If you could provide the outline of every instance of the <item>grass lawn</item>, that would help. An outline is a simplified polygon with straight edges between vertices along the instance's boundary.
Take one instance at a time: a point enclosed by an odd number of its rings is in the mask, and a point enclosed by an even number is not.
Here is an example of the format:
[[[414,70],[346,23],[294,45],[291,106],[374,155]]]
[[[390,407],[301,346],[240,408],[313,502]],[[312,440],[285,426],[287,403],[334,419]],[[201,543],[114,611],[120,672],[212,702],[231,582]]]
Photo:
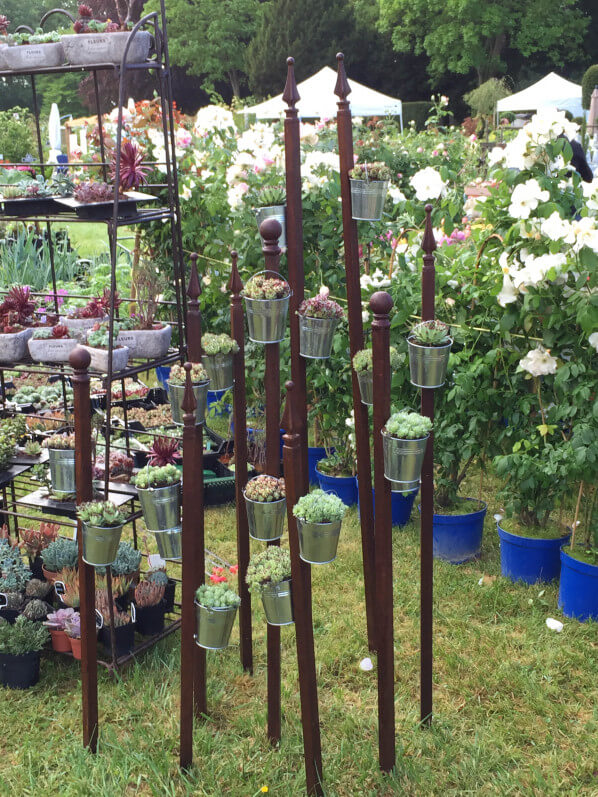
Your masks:
[[[435,717],[431,729],[418,728],[419,668],[419,525],[416,514],[406,528],[394,531],[397,765],[394,775],[381,775],[377,765],[376,671],[364,672],[358,667],[367,650],[359,536],[354,508],[343,526],[337,562],[313,569],[313,600],[325,787],[328,795],[594,795],[598,794],[598,624],[567,621],[561,635],[547,629],[545,619],[559,616],[556,587],[514,585],[499,576],[498,542],[490,503],[482,559],[464,566],[435,563]],[[40,684],[22,693],[3,690],[0,705],[0,795],[40,794],[112,796],[129,795],[226,795],[250,797],[267,785],[270,794],[285,797],[304,793],[300,715],[293,627],[282,628],[283,738],[279,749],[271,749],[266,739],[266,668],[265,623],[261,606],[254,609],[255,676],[244,675],[239,666],[237,624],[230,650],[208,654],[210,715],[195,731],[195,768],[185,777],[178,772],[179,636],[163,641],[115,682],[100,672],[99,687],[101,734],[97,757],[81,748],[80,686],[77,664],[56,659],[44,659]],[[205,524],[208,547],[235,562],[234,510],[228,507],[208,510]]]
[[[106,224],[80,222],[68,224],[54,224],[52,229],[68,228],[72,246],[77,252],[80,258],[87,258],[92,259],[102,253],[109,254],[109,244]],[[134,247],[133,233],[125,226],[118,230],[118,240],[131,251]]]

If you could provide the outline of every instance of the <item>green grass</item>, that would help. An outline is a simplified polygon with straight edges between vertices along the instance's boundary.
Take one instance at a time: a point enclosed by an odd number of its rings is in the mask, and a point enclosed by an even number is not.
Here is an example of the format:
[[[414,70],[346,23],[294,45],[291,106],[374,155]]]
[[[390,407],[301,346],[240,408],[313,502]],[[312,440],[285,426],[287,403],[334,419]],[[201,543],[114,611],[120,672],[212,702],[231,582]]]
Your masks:
[[[559,616],[556,586],[517,586],[501,578],[492,500],[486,524],[482,559],[463,566],[435,562],[435,659],[434,722],[430,729],[419,729],[419,525],[416,515],[404,530],[394,529],[397,766],[394,775],[381,775],[377,766],[376,671],[364,672],[358,666],[367,653],[359,535],[354,508],[344,524],[336,563],[312,568],[314,623],[326,794],[347,797],[355,795],[597,795],[598,787],[598,625],[567,620],[561,635],[547,630],[545,619]],[[115,682],[102,672],[99,681],[101,734],[97,757],[81,749],[80,676],[76,664],[54,658],[43,660],[40,684],[24,693],[1,691],[0,794],[117,797],[121,795],[226,795],[250,797],[267,784],[270,794],[286,797],[303,794],[304,778],[294,628],[282,628],[282,674],[283,738],[279,749],[271,749],[266,739],[266,671],[265,624],[261,606],[254,605],[255,670],[253,678],[240,670],[237,625],[228,651],[208,653],[209,717],[195,726],[195,768],[185,776],[178,771],[179,635],[161,642]],[[206,544],[230,561],[235,561],[234,510],[230,507],[206,511]]]
[[[81,223],[61,224],[52,225],[54,229],[64,228],[68,229],[72,247],[76,250],[80,258],[87,258],[92,259],[102,253],[109,254],[109,244],[106,224],[79,222]],[[130,229],[123,227],[118,229],[118,239],[128,249],[133,250],[134,246],[133,234]]]

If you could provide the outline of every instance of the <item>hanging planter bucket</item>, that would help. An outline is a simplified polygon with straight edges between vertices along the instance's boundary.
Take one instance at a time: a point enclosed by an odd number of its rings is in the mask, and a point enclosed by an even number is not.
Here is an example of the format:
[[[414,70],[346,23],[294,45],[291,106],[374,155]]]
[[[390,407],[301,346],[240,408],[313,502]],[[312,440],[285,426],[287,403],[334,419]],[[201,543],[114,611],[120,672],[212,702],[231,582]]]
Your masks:
[[[288,286],[288,295],[280,298],[270,299],[255,299],[244,296],[247,317],[249,338],[254,342],[264,344],[281,342],[285,336],[289,302],[291,291]],[[262,271],[255,275],[270,275],[266,278],[284,279],[277,272],[269,271]]]
[[[167,560],[180,560],[182,557],[182,526],[172,528],[160,530],[155,530],[152,532],[157,544],[158,552],[161,558]]]
[[[419,485],[422,465],[429,435],[423,438],[411,440],[395,438],[382,432],[383,439],[384,469],[385,476],[391,483],[391,491],[403,492],[416,489]]]
[[[180,526],[181,487],[180,482],[162,487],[137,488],[145,524],[149,531],[160,531],[174,528]]]
[[[326,564],[332,562],[336,558],[338,542],[341,529],[342,521],[327,523],[307,523],[300,518],[296,518],[299,540],[300,558],[310,564]]]
[[[116,558],[118,547],[122,533],[123,525],[112,527],[97,527],[88,525],[84,523],[82,525],[83,533],[82,537],[83,547],[83,560],[88,564],[94,566],[105,566],[112,565]]]
[[[300,352],[301,356],[311,359],[325,359],[330,357],[335,330],[339,322],[339,318],[317,318],[300,315],[299,320],[300,344]]]
[[[443,386],[445,381],[447,366],[453,340],[442,346],[423,346],[408,339],[410,374],[410,381],[415,387],[432,388],[438,388]]]
[[[514,582],[519,580],[531,585],[540,582],[549,582],[559,578],[561,570],[560,548],[570,540],[570,533],[559,538],[547,539],[528,537],[513,534],[502,528],[497,521],[497,528],[500,540],[501,570],[502,575]]]
[[[350,179],[351,189],[351,196],[352,218],[356,220],[360,220],[377,221],[381,219],[384,205],[389,185],[389,181],[369,181]]]
[[[256,540],[269,542],[270,541],[278,540],[282,537],[284,526],[284,522],[286,515],[286,497],[276,501],[262,502],[255,501],[245,497],[246,507],[250,537]]]
[[[576,559],[561,549],[560,553],[561,565],[561,576],[558,600],[558,605],[566,617],[572,618],[582,621],[593,620],[598,622],[598,566]]]
[[[58,498],[66,498],[76,494],[75,475],[75,451],[68,449],[54,449],[48,448],[48,455],[52,491]]]
[[[363,371],[357,373],[361,399],[362,403],[369,406],[373,405],[373,371]]]
[[[185,385],[174,385],[168,381],[167,383],[173,423],[182,427],[184,412],[181,405],[183,401],[185,389]],[[194,396],[197,404],[196,409],[196,425],[200,425],[204,423],[207,403],[207,394],[210,381],[206,380],[205,382],[199,383],[192,386]]]
[[[237,607],[210,608],[202,605],[195,601],[197,630],[196,643],[199,647],[209,650],[219,650],[227,647],[237,611]]]
[[[276,205],[257,208],[255,211],[258,231],[263,221],[269,218],[274,218],[280,223],[282,230],[278,243],[280,248],[286,248],[287,244],[286,237],[286,205]],[[260,236],[263,244],[265,244],[265,239]]]
[[[292,584],[289,578],[275,584],[270,584],[262,589],[261,594],[262,603],[266,616],[267,623],[276,626],[281,626],[293,624]]]
[[[210,383],[210,392],[227,390],[233,387],[234,383],[233,364],[233,353],[226,354],[203,355],[202,362],[205,367],[209,377]]]

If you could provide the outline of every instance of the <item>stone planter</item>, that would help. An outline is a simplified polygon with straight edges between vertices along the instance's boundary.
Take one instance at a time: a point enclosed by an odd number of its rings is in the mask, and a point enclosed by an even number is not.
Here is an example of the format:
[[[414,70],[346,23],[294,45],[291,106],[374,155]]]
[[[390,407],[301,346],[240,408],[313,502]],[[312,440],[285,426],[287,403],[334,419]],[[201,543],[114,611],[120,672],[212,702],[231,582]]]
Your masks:
[[[66,316],[60,316],[59,320],[61,324],[66,325],[70,332],[78,342],[85,344],[86,338],[87,333],[96,323],[109,320],[107,315],[102,318],[70,318]]]
[[[3,43],[1,44],[0,45],[0,70],[4,70],[9,68],[8,67],[4,54],[8,46],[8,45]]]
[[[62,37],[62,42],[68,63],[75,65],[87,65],[103,63],[121,64],[127,43],[130,37],[130,32],[101,33],[70,34]],[[132,40],[127,55],[127,63],[140,63],[147,60],[151,43],[151,35],[148,31],[138,30]]]
[[[30,72],[30,71],[42,68],[56,67],[62,65],[65,59],[65,53],[61,42],[48,42],[50,43],[10,46],[4,50],[4,58],[8,68],[14,71]]]
[[[83,346],[89,353],[91,357],[91,361],[90,365],[91,369],[104,373],[108,373],[109,361],[109,353],[108,349],[96,348],[85,345]],[[129,357],[129,349],[125,346],[113,349],[112,356],[112,373],[121,371],[126,367]]]
[[[49,339],[37,339],[31,338],[28,342],[29,354],[34,361],[55,363],[62,362],[67,362],[71,351],[78,345],[78,341],[73,338]]]
[[[117,339],[117,344],[128,347],[130,358],[157,359],[166,355],[168,351],[172,335],[172,326],[166,325],[160,329],[148,329],[126,330],[119,332]]]
[[[15,333],[6,333],[0,334],[0,363],[11,363],[22,360],[27,352],[27,344],[33,333],[33,329],[26,329]]]

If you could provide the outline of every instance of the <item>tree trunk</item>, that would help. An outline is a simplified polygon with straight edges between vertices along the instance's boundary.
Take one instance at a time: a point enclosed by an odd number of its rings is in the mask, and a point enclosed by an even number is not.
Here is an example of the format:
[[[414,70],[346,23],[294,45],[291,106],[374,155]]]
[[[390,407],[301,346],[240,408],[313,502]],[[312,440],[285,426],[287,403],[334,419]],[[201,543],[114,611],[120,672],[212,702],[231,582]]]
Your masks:
[[[237,70],[233,69],[228,72],[230,84],[233,91],[234,96],[240,99],[240,85],[239,74]]]

